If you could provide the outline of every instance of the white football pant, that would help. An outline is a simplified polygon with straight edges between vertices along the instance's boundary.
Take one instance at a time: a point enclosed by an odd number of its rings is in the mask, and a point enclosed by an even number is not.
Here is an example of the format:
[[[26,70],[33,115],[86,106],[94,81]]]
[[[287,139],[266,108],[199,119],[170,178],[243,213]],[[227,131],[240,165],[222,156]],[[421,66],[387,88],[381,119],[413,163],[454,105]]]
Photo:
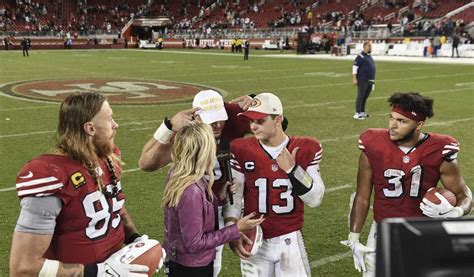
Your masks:
[[[216,247],[216,256],[213,265],[213,276],[216,277],[217,277],[221,270],[222,256],[224,245],[219,245],[221,246]],[[224,227],[224,222],[223,211],[222,213],[223,208],[224,207],[220,206],[218,208],[218,219],[219,229],[225,228]]]
[[[376,253],[374,252],[366,254],[365,260],[366,268],[367,271],[363,273],[363,277],[375,277],[375,273]],[[367,243],[366,246],[371,248],[376,249],[377,228],[377,224],[374,220],[373,222],[367,239]]]
[[[241,271],[243,277],[307,277],[311,275],[307,254],[305,249],[302,235],[300,231],[296,231],[270,239],[264,239],[262,245],[257,254],[245,260],[241,259]]]

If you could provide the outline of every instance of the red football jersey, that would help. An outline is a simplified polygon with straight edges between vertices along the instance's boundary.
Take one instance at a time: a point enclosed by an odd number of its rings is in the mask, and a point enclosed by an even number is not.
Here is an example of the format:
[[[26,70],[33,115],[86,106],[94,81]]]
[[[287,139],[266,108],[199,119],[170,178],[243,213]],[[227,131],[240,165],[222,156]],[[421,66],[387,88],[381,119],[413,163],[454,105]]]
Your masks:
[[[254,211],[259,216],[263,214],[266,220],[261,225],[265,239],[271,238],[302,229],[304,219],[303,215],[304,209],[304,202],[296,195],[292,195],[292,185],[286,174],[263,148],[257,139],[253,137],[234,140],[231,146],[234,159],[232,161],[232,168],[244,174],[245,178],[244,197],[244,216]],[[291,153],[295,147],[299,147],[296,157],[296,163],[306,170],[308,166],[318,164],[322,157],[322,151],[320,143],[313,138],[305,137],[290,137],[287,149]]]
[[[359,147],[367,156],[373,172],[374,198],[374,220],[379,223],[382,219],[396,217],[416,217],[423,216],[419,206],[425,192],[429,189],[436,186],[440,178],[440,167],[443,161],[454,159],[459,151],[459,144],[455,139],[449,136],[431,133],[410,151],[406,154],[389,138],[388,129],[369,129],[360,135]]]
[[[224,139],[230,142],[237,138],[242,138],[247,133],[251,133],[250,128],[249,121],[244,118],[238,116],[239,113],[243,112],[238,104],[232,103],[225,103],[225,108],[228,115],[228,119],[225,124],[221,137],[221,139]]]
[[[20,171],[16,179],[17,192],[19,197],[39,197],[49,195],[53,195],[60,198],[63,206],[56,220],[56,226],[50,246],[44,257],[67,263],[76,263],[85,264],[102,262],[122,246],[124,239],[124,230],[119,213],[125,202],[124,195],[121,189],[120,181],[121,169],[116,166],[117,187],[119,191],[118,195],[112,198],[104,196],[98,189],[97,185],[81,162],[73,160],[65,156],[48,154],[40,156],[28,162]],[[101,165],[104,183],[111,189],[111,175],[105,161]]]

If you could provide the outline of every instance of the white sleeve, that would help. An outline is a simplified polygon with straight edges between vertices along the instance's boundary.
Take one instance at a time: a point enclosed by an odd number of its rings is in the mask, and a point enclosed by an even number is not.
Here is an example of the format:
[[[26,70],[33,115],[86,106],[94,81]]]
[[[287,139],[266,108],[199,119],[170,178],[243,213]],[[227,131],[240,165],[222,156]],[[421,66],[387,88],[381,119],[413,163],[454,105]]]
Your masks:
[[[235,180],[237,185],[237,189],[236,193],[233,194],[233,205],[231,205],[229,201],[224,205],[223,212],[224,220],[228,218],[234,218],[239,219],[241,215],[242,204],[243,200],[243,195],[245,183],[245,175],[241,172],[234,169],[232,169],[232,175]]]
[[[353,65],[352,70],[352,74],[355,75],[357,74],[358,70],[359,67],[355,65]]]
[[[306,170],[306,172],[312,179],[312,187],[308,192],[304,194],[299,196],[302,201],[311,208],[319,206],[322,202],[324,194],[325,188],[323,181],[319,172],[319,164],[309,166]]]

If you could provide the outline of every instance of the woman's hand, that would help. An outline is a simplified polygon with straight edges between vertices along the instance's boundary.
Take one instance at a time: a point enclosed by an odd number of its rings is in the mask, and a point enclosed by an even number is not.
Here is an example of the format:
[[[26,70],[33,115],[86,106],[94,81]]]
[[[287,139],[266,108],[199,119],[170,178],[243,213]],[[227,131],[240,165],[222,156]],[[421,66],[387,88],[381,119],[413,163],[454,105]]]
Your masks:
[[[237,227],[240,232],[244,232],[249,231],[253,229],[258,225],[259,225],[265,220],[263,217],[263,215],[260,216],[260,218],[254,219],[252,219],[256,214],[254,211],[246,216],[239,219],[236,224],[237,224]]]

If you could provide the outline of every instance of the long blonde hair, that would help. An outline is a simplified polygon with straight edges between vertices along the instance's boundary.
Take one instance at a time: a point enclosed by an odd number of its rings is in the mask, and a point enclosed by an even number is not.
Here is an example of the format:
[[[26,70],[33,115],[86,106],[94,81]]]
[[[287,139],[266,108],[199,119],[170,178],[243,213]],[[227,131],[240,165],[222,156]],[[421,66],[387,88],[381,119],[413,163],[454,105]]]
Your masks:
[[[88,134],[84,131],[84,124],[92,120],[100,111],[105,101],[107,101],[106,97],[98,93],[92,92],[75,93],[67,97],[62,103],[59,110],[59,120],[57,134],[57,142],[53,153],[65,155],[74,160],[81,161],[86,167],[90,175],[97,181],[99,191],[103,188],[103,180],[97,175],[96,168],[99,167],[101,157],[97,154],[98,150],[90,139]],[[108,156],[117,166],[120,162],[119,158],[112,153]]]
[[[177,207],[184,190],[194,182],[202,178],[206,173],[210,177],[208,183],[207,190],[212,200],[213,195],[211,188],[214,181],[214,174],[213,170],[216,159],[216,145],[212,130],[209,124],[192,122],[189,126],[184,127],[176,133],[171,151],[172,164],[171,175],[167,183],[162,200],[161,207]]]

